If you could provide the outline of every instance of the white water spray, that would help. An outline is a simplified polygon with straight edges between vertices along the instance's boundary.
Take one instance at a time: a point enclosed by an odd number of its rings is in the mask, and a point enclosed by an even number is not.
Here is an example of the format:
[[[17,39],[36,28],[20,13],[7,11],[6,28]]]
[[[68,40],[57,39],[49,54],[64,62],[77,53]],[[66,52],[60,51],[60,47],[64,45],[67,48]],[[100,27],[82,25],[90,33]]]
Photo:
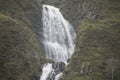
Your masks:
[[[62,62],[66,64],[67,64],[67,60],[71,57],[74,51],[75,44],[74,43],[76,35],[74,30],[73,28],[67,20],[65,20],[65,19],[58,8],[51,6],[47,5],[43,5],[42,22],[43,20],[43,31],[44,39],[43,41],[45,48],[46,57],[49,59],[53,60],[55,62]],[[47,65],[42,68],[43,72],[40,80],[47,80],[47,76],[48,78],[50,74],[52,69],[54,69],[49,65],[53,65],[51,64],[46,64],[48,65],[44,64]],[[57,80],[60,78],[58,77],[62,75],[62,73],[58,73],[60,74],[56,74],[55,78],[51,80]]]
[[[47,80],[48,75],[55,70],[52,68],[52,64],[48,64],[50,63],[46,64],[43,66],[41,79],[39,80]]]

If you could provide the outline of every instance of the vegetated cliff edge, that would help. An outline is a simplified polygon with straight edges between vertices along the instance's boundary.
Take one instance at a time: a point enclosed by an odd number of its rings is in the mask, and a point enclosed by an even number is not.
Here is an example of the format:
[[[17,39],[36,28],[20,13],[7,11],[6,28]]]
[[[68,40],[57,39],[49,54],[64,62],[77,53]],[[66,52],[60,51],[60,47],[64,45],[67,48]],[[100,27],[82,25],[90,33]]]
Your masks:
[[[59,7],[67,20],[71,22],[77,32],[77,37],[76,44],[75,53],[70,61],[70,63],[66,69],[65,69],[63,77],[60,79],[65,80],[120,80],[119,75],[120,77],[120,63],[119,65],[120,59],[120,13],[120,0],[59,0],[5,0],[1,0],[0,3],[0,80],[34,80],[39,68],[39,64],[42,64],[46,62],[46,60],[40,46],[40,39],[42,38],[41,33],[42,26],[41,21],[41,4],[39,4],[39,1],[43,4],[48,4],[53,5]]]
[[[0,80],[35,80],[36,76],[39,71],[40,65],[41,64],[45,63],[46,60],[43,53],[42,49],[40,45],[40,41],[41,35],[39,35],[41,31],[41,28],[42,26],[40,21],[41,17],[41,9],[39,3],[35,0],[0,0]],[[39,75],[38,76],[39,78]]]

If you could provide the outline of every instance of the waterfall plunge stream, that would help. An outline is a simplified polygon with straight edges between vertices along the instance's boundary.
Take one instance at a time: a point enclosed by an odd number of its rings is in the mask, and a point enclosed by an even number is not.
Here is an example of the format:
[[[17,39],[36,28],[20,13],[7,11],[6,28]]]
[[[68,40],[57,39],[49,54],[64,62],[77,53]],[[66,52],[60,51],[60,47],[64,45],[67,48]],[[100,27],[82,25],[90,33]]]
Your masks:
[[[43,32],[44,38],[43,43],[45,47],[45,51],[47,59],[50,59],[54,61],[54,65],[53,63],[48,63],[44,64],[42,71],[42,74],[40,80],[59,80],[59,79],[62,75],[62,71],[60,71],[60,67],[61,68],[59,63],[61,63],[61,62],[65,64],[65,66],[67,65],[67,61],[72,55],[74,51],[75,43],[74,44],[76,35],[74,30],[70,23],[66,20],[64,18],[59,9],[55,7],[48,5],[43,5],[42,22],[43,20]]]

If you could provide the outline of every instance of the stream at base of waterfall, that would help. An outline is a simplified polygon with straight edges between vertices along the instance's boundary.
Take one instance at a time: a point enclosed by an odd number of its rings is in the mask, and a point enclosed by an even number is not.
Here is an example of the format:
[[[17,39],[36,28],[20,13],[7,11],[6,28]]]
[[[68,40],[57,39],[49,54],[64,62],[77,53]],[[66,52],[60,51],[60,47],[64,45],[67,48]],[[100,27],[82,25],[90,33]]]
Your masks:
[[[63,72],[65,67],[67,66],[68,62],[67,62],[71,57],[74,51],[75,43],[75,39],[76,35],[74,30],[70,23],[64,18],[59,9],[60,8],[57,8],[53,6],[47,5],[43,5],[42,17],[43,25],[43,35],[44,37],[43,42],[45,49],[46,58],[49,59],[50,59],[54,62],[52,63],[48,63],[44,64],[43,68],[42,69],[42,75],[40,76],[40,80],[59,80],[63,73],[61,72]]]

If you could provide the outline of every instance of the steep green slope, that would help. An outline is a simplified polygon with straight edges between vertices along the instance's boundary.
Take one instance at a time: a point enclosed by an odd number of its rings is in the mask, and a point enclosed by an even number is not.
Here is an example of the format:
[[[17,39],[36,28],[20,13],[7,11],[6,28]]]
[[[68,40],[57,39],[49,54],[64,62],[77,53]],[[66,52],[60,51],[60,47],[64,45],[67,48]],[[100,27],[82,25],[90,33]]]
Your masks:
[[[75,53],[72,58],[69,65],[68,66],[64,72],[64,76],[63,76],[62,80],[120,80],[120,58],[120,18],[120,1],[118,0],[92,0],[94,3],[93,7],[99,6],[100,7],[92,10],[94,11],[90,13],[93,14],[93,15],[85,17],[84,18],[80,20],[79,30],[78,31],[76,44]],[[89,10],[89,7],[88,9],[85,10]],[[96,4],[98,5],[95,5]]]
[[[0,0],[0,80],[35,80],[36,77],[37,79],[37,74],[39,70],[40,66],[40,64],[42,64],[46,61],[43,53],[41,49],[40,42],[38,37],[39,37],[35,31],[37,28],[35,27],[41,27],[40,25],[38,26],[37,24],[38,20],[37,15],[39,15],[40,11],[40,7],[37,1],[33,0],[29,1],[30,0]],[[38,76],[39,78],[39,75]]]

